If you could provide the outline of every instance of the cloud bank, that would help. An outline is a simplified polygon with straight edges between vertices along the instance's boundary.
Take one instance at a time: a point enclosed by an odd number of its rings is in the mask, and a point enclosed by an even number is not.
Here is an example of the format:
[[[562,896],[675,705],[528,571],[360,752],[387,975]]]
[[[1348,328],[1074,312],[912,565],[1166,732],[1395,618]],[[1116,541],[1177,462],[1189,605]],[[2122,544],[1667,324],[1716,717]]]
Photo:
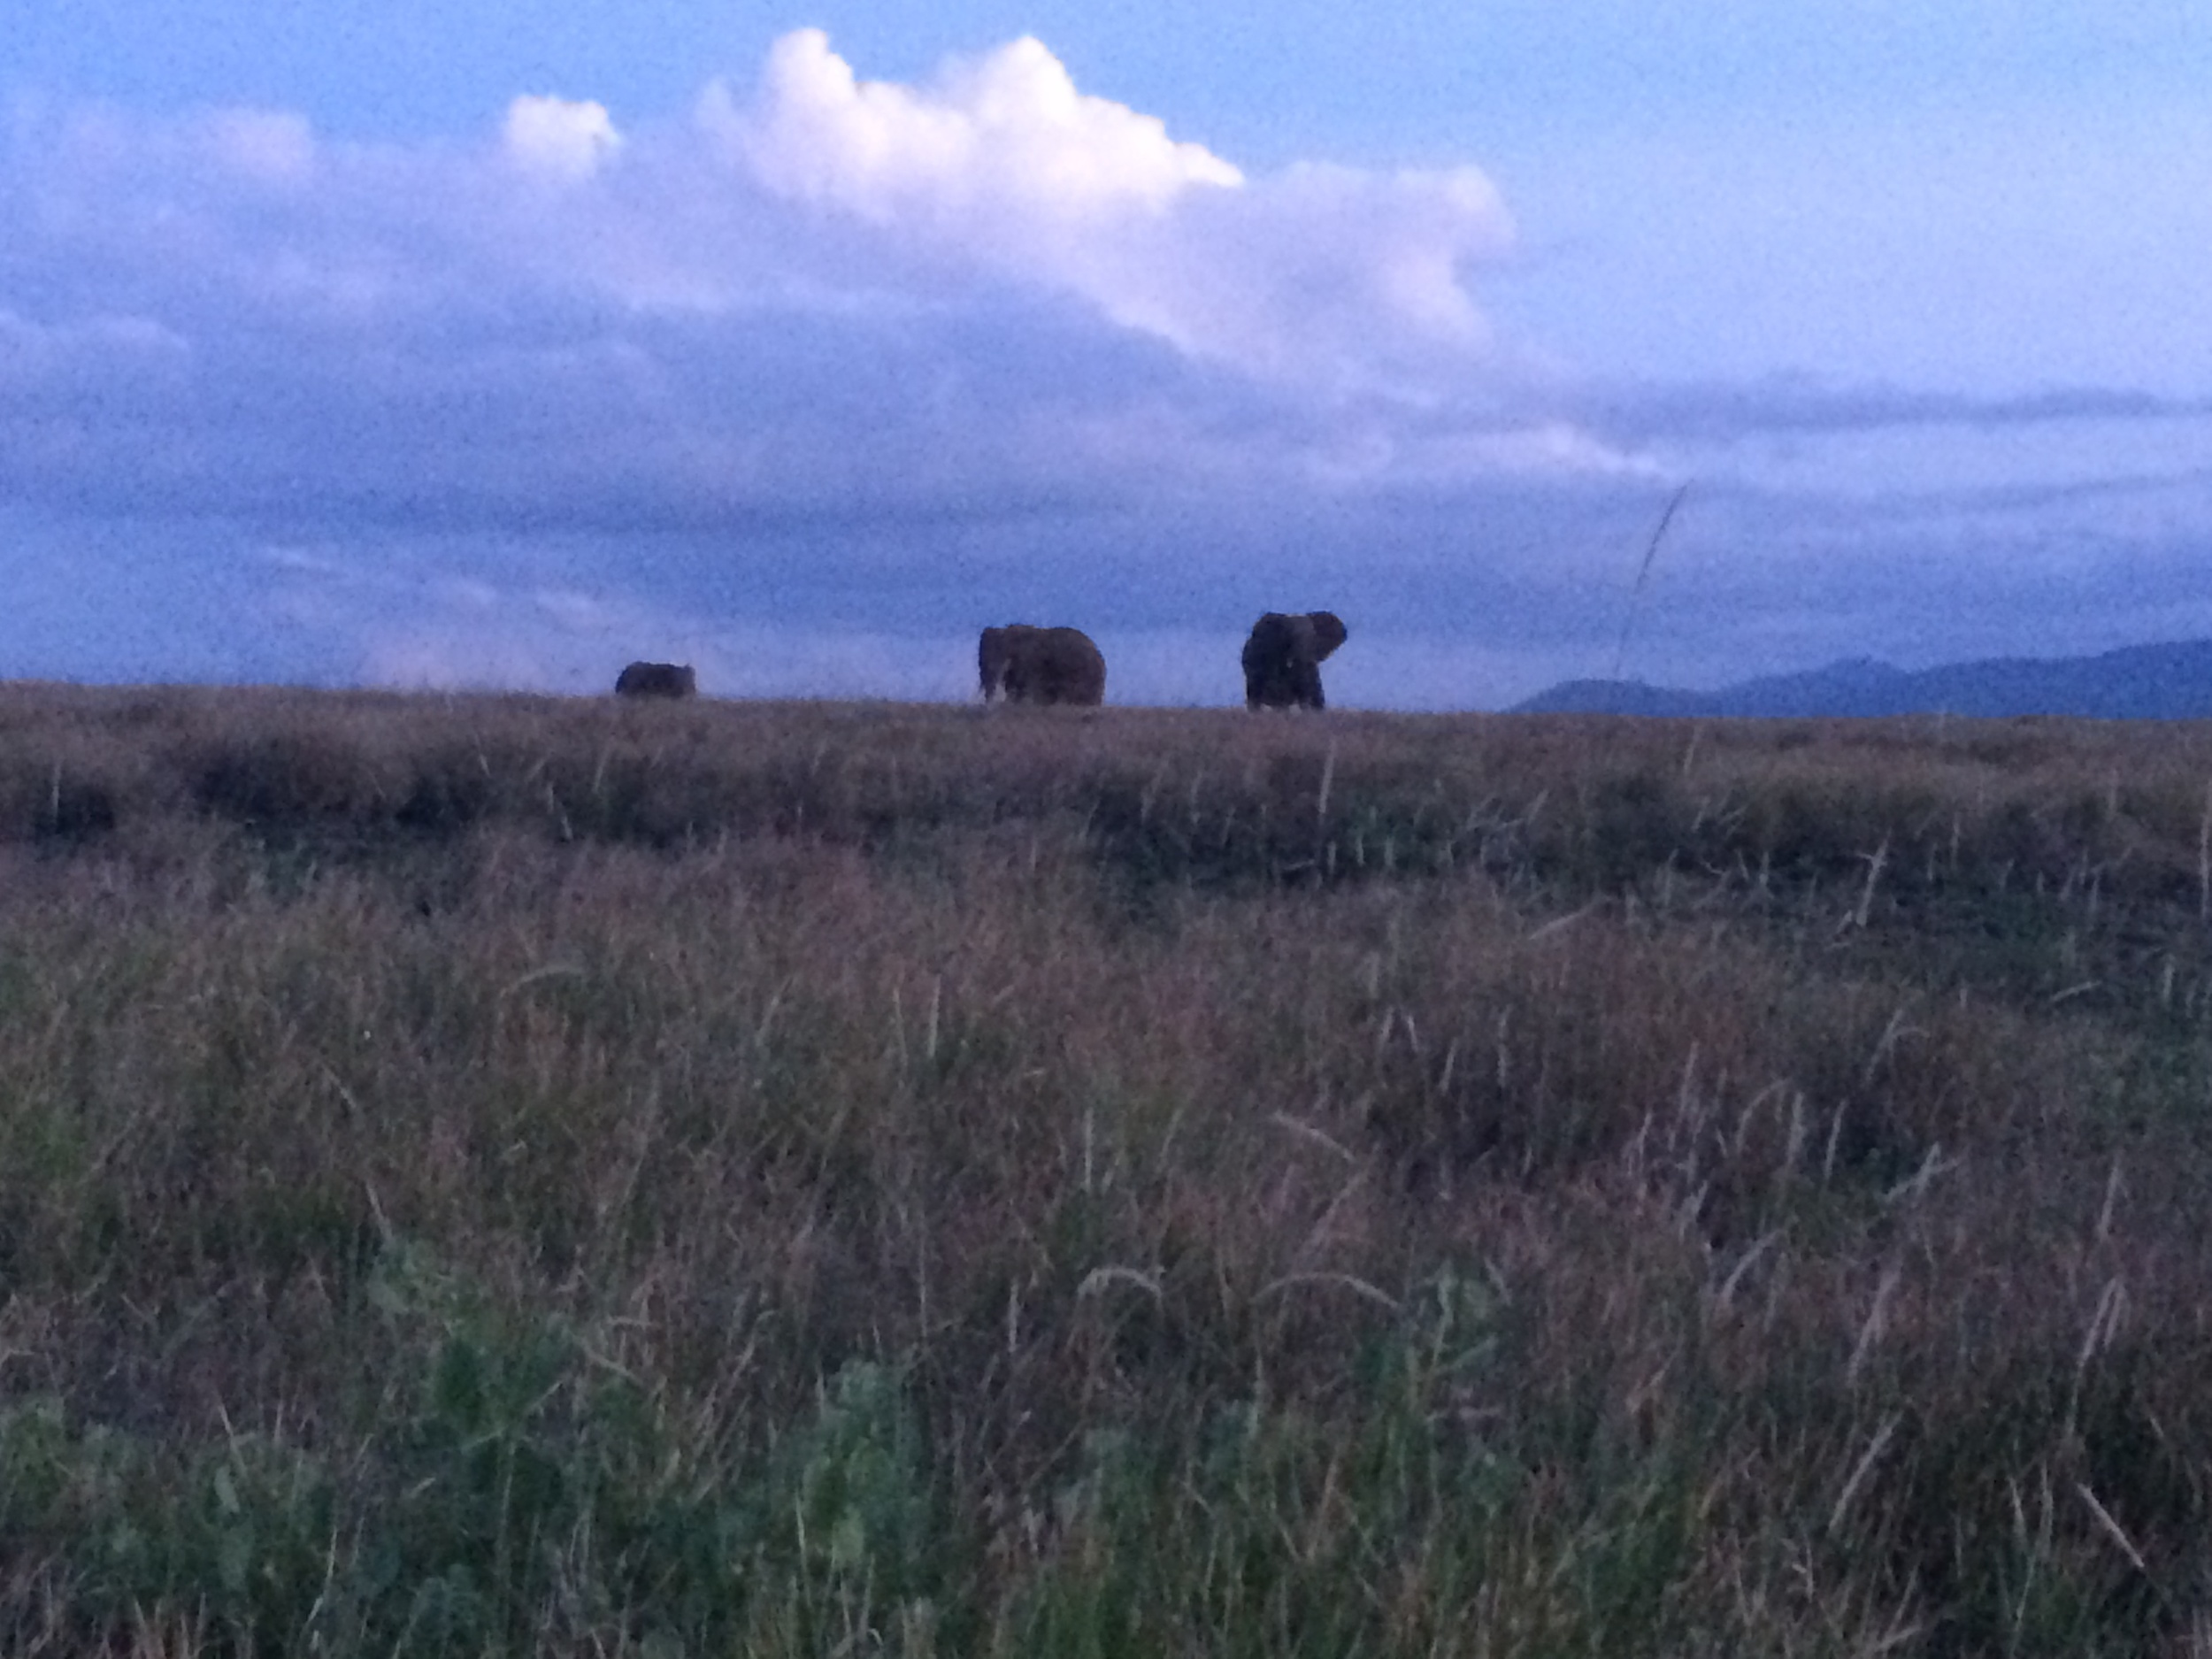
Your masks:
[[[0,522],[25,599],[0,626],[0,653],[25,672],[592,687],[629,656],[697,657],[710,690],[958,695],[975,626],[1019,617],[1082,623],[1115,645],[1118,695],[1233,701],[1235,640],[1257,610],[1333,607],[1356,620],[1339,675],[1353,700],[1419,704],[1502,703],[1601,655],[1656,507],[1682,477],[1708,480],[1671,546],[1649,626],[1662,644],[1666,580],[1727,595],[1754,634],[1800,601],[1808,562],[1905,582],[1926,545],[2004,515],[1931,477],[1888,508],[1889,540],[1855,549],[1830,526],[1855,511],[1803,446],[1932,428],[1977,436],[2085,419],[2195,430],[2206,408],[2096,390],[2008,403],[1803,382],[1636,388],[1569,373],[1495,320],[1488,285],[1522,280],[1513,216],[1478,167],[1377,172],[1315,161],[1252,173],[1152,116],[1081,90],[1043,43],[1023,38],[909,85],[864,80],[818,30],[779,40],[752,81],[713,81],[674,118],[632,120],[591,101],[532,90],[474,139],[430,143],[333,142],[287,111],[228,110],[160,121],[111,108],[17,107],[0,148]],[[2203,480],[2167,468],[2137,543],[2162,557],[2199,525]]]
[[[0,206],[19,232],[0,254],[0,416],[9,428],[0,488],[35,499],[150,496],[219,510],[448,514],[588,511],[563,492],[676,517],[788,511],[794,503],[961,490],[980,499],[1056,471],[1036,450],[1067,452],[1093,488],[1199,453],[1261,469],[1298,459],[1385,464],[1361,403],[1426,407],[1480,397],[1494,352],[1470,278],[1511,244],[1498,195],[1475,170],[1383,175],[1305,166],[1256,181],[1152,118],[1080,92],[1041,43],[1022,39],[913,88],[861,81],[814,30],[780,41],[749,94],[711,83],[690,119],[623,132],[601,105],[535,95],[515,99],[492,143],[405,148],[322,143],[296,116],[232,111],[165,125],[100,111],[17,119],[0,176]],[[911,448],[940,457],[908,492]]]

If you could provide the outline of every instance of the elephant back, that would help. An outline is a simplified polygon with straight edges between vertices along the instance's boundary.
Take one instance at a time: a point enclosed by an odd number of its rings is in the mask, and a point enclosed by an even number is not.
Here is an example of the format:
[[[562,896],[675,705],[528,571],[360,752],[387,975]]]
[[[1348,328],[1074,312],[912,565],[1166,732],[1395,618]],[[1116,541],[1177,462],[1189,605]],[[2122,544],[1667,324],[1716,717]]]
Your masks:
[[[1104,656],[1088,635],[1075,627],[1017,624],[984,629],[979,646],[979,668],[983,697],[987,702],[999,695],[1011,702],[1094,705],[1102,703],[1105,680]]]
[[[692,665],[637,661],[627,664],[618,674],[615,688],[618,695],[639,697],[686,698],[696,695],[695,673]]]

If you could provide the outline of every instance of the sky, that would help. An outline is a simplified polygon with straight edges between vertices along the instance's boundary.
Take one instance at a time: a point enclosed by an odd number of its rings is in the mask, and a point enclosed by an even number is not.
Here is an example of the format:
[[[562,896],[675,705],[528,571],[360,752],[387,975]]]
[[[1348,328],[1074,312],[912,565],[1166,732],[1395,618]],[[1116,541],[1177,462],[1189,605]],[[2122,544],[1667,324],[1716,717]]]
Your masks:
[[[602,692],[630,658],[693,662],[709,695],[972,698],[977,630],[1011,620],[1082,626],[1105,649],[1110,702],[1235,703],[1241,636],[1260,611],[1331,609],[1351,633],[1325,676],[1339,707],[1499,709],[1564,679],[1614,675],[1700,688],[1865,656],[1908,666],[2212,636],[2212,23],[2200,0],[1282,0],[746,4],[697,0],[27,0],[0,19],[0,677]]]

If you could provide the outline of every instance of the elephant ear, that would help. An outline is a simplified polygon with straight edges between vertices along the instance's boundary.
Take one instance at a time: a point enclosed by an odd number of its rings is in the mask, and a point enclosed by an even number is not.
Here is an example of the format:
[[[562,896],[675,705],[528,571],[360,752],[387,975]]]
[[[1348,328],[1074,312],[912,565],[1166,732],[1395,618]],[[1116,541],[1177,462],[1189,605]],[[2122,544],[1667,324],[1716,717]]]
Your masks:
[[[1326,611],[1317,611],[1310,614],[1315,638],[1317,660],[1326,657],[1343,644],[1348,637],[1348,632],[1343,622],[1335,614]]]

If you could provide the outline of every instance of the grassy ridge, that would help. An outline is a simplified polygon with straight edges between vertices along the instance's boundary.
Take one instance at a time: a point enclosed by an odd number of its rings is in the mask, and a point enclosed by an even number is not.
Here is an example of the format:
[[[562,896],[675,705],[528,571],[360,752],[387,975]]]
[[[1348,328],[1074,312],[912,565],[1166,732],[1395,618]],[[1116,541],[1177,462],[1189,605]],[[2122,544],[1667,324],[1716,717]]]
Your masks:
[[[0,1610],[10,1650],[1086,1653],[2186,1652],[2207,1644],[2212,1271],[2199,1244],[2212,1033],[2212,748],[2195,729],[1922,722],[1842,726],[590,703],[10,687],[0,698]]]

